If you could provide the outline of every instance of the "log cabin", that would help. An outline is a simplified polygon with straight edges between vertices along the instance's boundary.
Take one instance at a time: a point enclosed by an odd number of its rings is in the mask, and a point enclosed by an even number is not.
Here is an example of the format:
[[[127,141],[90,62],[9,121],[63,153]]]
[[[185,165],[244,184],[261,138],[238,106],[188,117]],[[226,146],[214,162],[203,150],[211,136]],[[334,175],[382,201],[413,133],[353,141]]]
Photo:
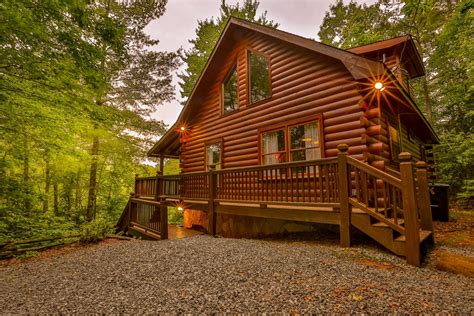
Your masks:
[[[434,172],[431,156],[433,145],[439,143],[436,134],[415,103],[409,80],[425,74],[423,64],[412,38],[408,35],[345,50],[333,47],[289,33],[232,17],[228,22],[176,122],[149,151],[149,156],[160,158],[160,169],[156,176],[135,178],[135,189],[118,224],[119,230],[139,232],[150,237],[167,239],[167,206],[183,208],[186,227],[201,226],[210,234],[228,237],[252,237],[288,231],[312,230],[315,223],[330,224],[339,228],[341,246],[350,246],[352,230],[356,229],[369,236],[397,255],[405,256],[409,264],[420,265],[420,247],[434,242],[428,187]],[[164,159],[179,159],[180,175],[166,176],[162,174]]]

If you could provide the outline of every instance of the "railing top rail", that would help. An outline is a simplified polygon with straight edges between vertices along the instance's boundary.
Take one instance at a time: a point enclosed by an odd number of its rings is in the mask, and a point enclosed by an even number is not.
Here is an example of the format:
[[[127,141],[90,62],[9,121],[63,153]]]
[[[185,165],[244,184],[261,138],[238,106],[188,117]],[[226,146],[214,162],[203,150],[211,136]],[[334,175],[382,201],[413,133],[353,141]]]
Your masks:
[[[162,178],[166,180],[167,179],[180,179],[181,175],[177,174],[178,175],[168,175],[158,176],[158,178]]]
[[[152,180],[156,179],[157,176],[147,176],[145,177],[137,177],[134,179],[139,180]]]
[[[301,167],[315,165],[322,165],[333,164],[337,163],[337,157],[332,158],[324,158],[316,160],[312,160],[296,162],[291,162],[275,164],[265,165],[259,165],[246,167],[228,168],[215,171],[215,173],[237,172],[240,171],[253,171],[262,170],[277,169],[281,169],[291,167]]]
[[[364,163],[360,161],[355,158],[348,156],[347,159],[348,164],[353,166],[373,176],[377,177],[390,184],[400,189],[401,189],[401,180],[378,169],[368,164]]]

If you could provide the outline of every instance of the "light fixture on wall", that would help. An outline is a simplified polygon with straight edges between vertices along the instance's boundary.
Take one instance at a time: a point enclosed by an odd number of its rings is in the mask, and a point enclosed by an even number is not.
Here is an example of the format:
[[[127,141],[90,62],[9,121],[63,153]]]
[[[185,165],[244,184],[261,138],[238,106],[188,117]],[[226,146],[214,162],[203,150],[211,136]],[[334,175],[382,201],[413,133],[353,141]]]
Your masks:
[[[383,91],[385,90],[385,87],[383,83],[384,82],[378,81],[376,83],[375,81],[374,87],[376,90]]]

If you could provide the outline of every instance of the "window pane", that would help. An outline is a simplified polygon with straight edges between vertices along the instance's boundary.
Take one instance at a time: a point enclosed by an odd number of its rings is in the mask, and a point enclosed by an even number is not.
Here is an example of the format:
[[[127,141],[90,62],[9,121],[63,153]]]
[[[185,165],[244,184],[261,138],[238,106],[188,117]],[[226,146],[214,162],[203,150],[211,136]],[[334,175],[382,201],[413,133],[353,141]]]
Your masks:
[[[283,130],[277,130],[279,131],[275,131],[264,133],[262,136],[262,153],[264,154],[273,153],[281,151],[285,151],[285,134]]]
[[[319,146],[319,142],[318,123],[314,122],[314,123],[296,126],[290,128],[290,148],[295,149],[309,147]]]
[[[266,98],[270,97],[270,83],[269,62],[268,58],[264,56],[249,52],[250,86],[250,103],[254,103]]]
[[[262,160],[264,165],[272,164],[276,164],[286,162],[286,154],[284,153],[274,153],[276,154],[264,155]]]
[[[214,145],[209,145],[207,148],[207,165],[214,165],[216,166],[216,170],[220,170],[221,168],[221,148],[220,144],[212,144]]]
[[[237,90],[237,72],[235,66],[231,71],[231,73],[224,83],[223,94],[223,112],[226,113],[232,112],[238,109]]]
[[[303,150],[299,151],[295,151],[291,153],[291,161],[302,161],[306,160],[306,158],[305,151]]]

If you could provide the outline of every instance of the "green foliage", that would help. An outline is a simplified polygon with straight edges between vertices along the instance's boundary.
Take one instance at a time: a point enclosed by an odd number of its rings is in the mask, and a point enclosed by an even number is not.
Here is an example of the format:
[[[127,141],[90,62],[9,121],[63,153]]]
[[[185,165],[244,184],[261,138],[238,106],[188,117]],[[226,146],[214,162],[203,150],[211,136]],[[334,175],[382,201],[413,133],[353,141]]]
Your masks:
[[[84,224],[81,229],[80,233],[81,237],[80,236],[80,241],[84,243],[95,243],[105,239],[108,234],[112,234],[114,230],[114,224],[108,220],[102,217],[100,217]]]
[[[363,45],[395,36],[397,32],[392,29],[391,24],[394,13],[389,9],[384,7],[384,1],[377,2],[371,5],[363,4],[359,4],[353,0],[351,0],[347,5],[341,0],[337,0],[335,4],[330,5],[329,11],[325,15],[323,22],[318,33],[321,42],[344,49]]]
[[[147,174],[150,168],[142,163],[154,138],[166,130],[163,122],[151,119],[150,115],[161,104],[170,100],[175,95],[171,83],[171,72],[179,63],[176,52],[156,52],[157,41],[143,32],[146,24],[164,14],[166,1],[55,1],[7,0],[0,3],[0,182],[0,239],[27,239],[61,235],[77,230],[86,218],[88,206],[93,205],[91,214],[117,220],[133,187],[134,173]],[[99,145],[95,153],[90,150],[93,140],[97,140]],[[95,160],[94,180],[90,175]]]
[[[178,175],[180,172],[179,164],[179,160],[177,159],[170,159],[166,161],[164,168],[164,175]]]
[[[51,237],[58,237],[77,233],[78,226],[74,223],[66,218],[52,215],[54,214],[37,214],[27,217],[17,212],[5,212],[1,218],[0,225],[0,242],[11,240],[30,240]]]
[[[181,57],[186,66],[185,72],[179,75],[180,79],[181,95],[185,100],[190,94],[205,65],[227,22],[231,17],[235,17],[258,23],[269,27],[278,28],[278,23],[268,20],[266,16],[267,12],[257,16],[256,12],[259,6],[259,0],[244,0],[242,6],[238,3],[234,5],[230,5],[226,4],[225,0],[222,0],[220,8],[220,16],[216,19],[212,18],[204,20],[198,21],[198,27],[196,30],[196,38],[189,41],[193,46]]]
[[[184,219],[183,215],[183,211],[179,211],[177,208],[173,207],[168,207],[168,223],[174,225],[183,225],[183,221]]]
[[[34,257],[38,256],[41,253],[37,251],[28,251],[21,254],[15,256],[17,259],[24,260]]]

